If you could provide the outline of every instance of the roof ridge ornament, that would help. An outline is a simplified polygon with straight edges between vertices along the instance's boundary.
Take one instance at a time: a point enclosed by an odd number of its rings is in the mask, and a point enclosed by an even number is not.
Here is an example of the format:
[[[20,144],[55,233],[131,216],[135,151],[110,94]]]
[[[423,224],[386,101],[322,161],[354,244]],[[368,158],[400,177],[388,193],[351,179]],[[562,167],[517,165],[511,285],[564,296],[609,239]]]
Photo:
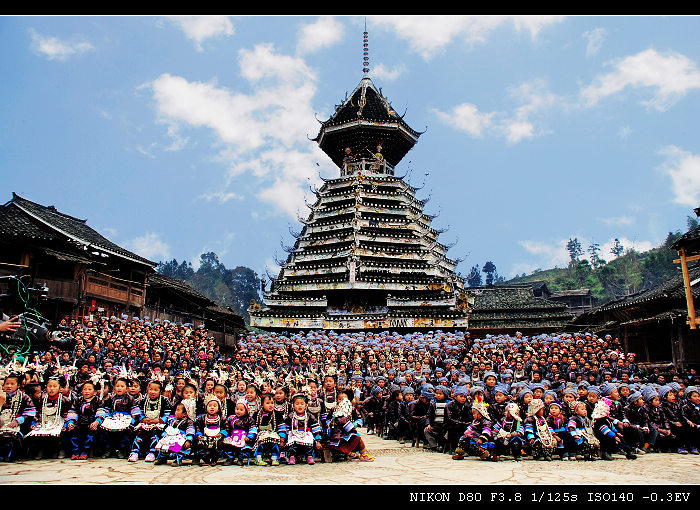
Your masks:
[[[363,34],[363,72],[365,76],[369,74],[369,66],[368,35],[366,22],[365,18],[365,26]]]

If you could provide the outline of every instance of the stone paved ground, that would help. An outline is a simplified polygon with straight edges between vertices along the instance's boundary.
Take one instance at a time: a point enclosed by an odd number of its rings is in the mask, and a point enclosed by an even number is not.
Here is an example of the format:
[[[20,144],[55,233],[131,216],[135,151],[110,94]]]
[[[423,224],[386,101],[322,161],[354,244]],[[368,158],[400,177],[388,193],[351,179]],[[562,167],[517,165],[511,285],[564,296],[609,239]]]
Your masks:
[[[518,463],[508,460],[495,463],[478,461],[475,457],[455,462],[446,454],[428,452],[392,441],[386,441],[362,434],[376,460],[372,464],[356,461],[325,464],[271,467],[237,466],[195,467],[154,466],[141,461],[135,463],[114,459],[93,459],[85,461],[57,460],[26,461],[0,464],[0,484],[260,484],[377,484],[422,485],[517,484],[575,485],[587,484],[658,485],[700,483],[700,456],[669,454],[647,454],[632,462],[619,455],[614,462],[535,462],[527,460]]]

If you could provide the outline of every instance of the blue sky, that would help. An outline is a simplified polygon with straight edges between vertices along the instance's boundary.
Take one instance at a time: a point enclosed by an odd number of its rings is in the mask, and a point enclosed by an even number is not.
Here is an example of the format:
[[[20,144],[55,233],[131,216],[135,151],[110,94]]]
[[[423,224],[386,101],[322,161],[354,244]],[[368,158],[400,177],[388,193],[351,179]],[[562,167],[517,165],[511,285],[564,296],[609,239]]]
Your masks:
[[[275,260],[287,257],[281,246],[294,244],[288,229],[302,230],[296,215],[308,216],[309,187],[339,172],[313,141],[320,124],[362,79],[362,17],[0,17],[0,159],[5,202],[13,193],[84,219],[111,240],[153,260],[185,259],[196,263],[202,251],[215,251],[228,268],[242,265],[276,274]],[[608,260],[614,237],[642,251],[659,244],[670,230],[685,229],[685,220],[700,203],[700,141],[697,114],[700,109],[700,17],[482,17],[368,16],[370,76],[412,128],[425,132],[396,170],[418,188],[420,198],[431,196],[425,212],[439,215],[432,225],[448,229],[439,240],[454,245],[448,255],[462,260],[457,270],[467,275],[471,266],[492,260],[505,277],[568,263],[567,239],[577,236],[585,248],[597,242]]]

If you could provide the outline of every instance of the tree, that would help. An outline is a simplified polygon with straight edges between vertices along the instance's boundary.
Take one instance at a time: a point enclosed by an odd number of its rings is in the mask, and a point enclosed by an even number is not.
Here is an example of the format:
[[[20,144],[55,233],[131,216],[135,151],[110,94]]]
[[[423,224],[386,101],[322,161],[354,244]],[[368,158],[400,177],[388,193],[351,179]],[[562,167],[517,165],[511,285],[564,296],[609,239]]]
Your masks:
[[[176,259],[158,264],[157,271],[165,275],[185,281],[191,287],[222,306],[229,307],[248,321],[247,309],[252,299],[260,303],[261,298],[258,292],[260,288],[260,280],[255,272],[250,268],[239,266],[231,270],[227,269],[214,252],[208,252],[200,255],[200,264],[196,273],[191,264],[184,261],[179,264]]]
[[[185,262],[184,259],[179,265],[176,259],[171,260],[173,261],[159,262],[156,271],[159,273],[169,277],[185,281],[192,277],[195,273],[190,263]]]
[[[588,252],[591,257],[590,262],[594,269],[596,269],[601,266],[605,264],[605,260],[601,259],[599,255],[600,250],[600,246],[596,243],[592,243],[588,248]]]
[[[571,261],[577,261],[583,253],[583,250],[581,244],[577,238],[570,238],[567,244],[567,249],[569,252]]]
[[[494,284],[494,273],[496,273],[496,268],[495,264],[491,261],[487,261],[482,269],[482,272],[486,273],[485,285],[489,286]]]
[[[612,247],[610,251],[615,257],[619,257],[625,252],[625,248],[624,247],[620,242],[618,238],[615,238],[615,242],[613,247]]]
[[[467,278],[467,282],[470,287],[477,287],[482,285],[482,281],[481,272],[478,264],[472,267],[469,274]]]

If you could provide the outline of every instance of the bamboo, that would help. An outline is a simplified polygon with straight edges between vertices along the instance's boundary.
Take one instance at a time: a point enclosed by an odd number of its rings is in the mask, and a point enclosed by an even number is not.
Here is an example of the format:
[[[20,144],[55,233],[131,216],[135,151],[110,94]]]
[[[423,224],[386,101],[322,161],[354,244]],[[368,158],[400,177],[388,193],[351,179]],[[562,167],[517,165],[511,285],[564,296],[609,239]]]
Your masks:
[[[690,286],[689,274],[687,264],[688,259],[684,248],[681,248],[679,252],[681,259],[681,266],[683,275],[685,292],[688,311],[688,320],[690,325],[690,329],[697,329],[697,322],[696,318],[691,285]]]

